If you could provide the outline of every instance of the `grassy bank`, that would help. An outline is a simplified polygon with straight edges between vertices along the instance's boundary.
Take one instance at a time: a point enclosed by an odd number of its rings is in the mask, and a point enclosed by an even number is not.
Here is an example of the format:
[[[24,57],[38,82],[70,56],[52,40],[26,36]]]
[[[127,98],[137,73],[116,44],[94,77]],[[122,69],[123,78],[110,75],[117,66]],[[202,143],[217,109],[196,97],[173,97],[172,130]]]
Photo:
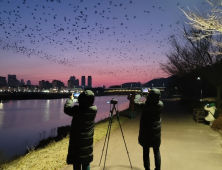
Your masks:
[[[9,170],[20,170],[33,169],[37,170],[39,169],[44,170],[42,169],[49,170],[59,170],[64,167],[66,166],[66,158],[68,150],[69,135],[68,137],[63,138],[63,140],[56,142],[53,141],[49,144],[43,148],[42,148],[35,150],[34,149],[29,151],[29,153],[14,160],[0,165],[0,169]],[[96,123],[94,131],[94,144],[99,141],[106,136],[107,128],[108,128],[109,118],[105,118],[107,119],[102,120],[97,123]],[[120,122],[121,124],[128,120],[129,120],[128,115],[128,111],[127,109],[125,110],[120,112]],[[116,115],[115,114],[113,118],[114,122],[112,124],[111,132],[117,128],[119,128],[119,126]]]

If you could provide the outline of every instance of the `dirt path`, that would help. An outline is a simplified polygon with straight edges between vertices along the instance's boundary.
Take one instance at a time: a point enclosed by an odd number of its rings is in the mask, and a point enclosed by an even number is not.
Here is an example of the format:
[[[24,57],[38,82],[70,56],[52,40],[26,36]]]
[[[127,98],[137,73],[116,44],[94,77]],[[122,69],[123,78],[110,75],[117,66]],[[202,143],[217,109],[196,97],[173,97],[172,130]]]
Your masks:
[[[202,124],[196,124],[192,118],[192,114],[188,112],[173,99],[162,99],[165,107],[162,118],[162,142],[160,149],[162,162],[161,164],[162,170],[221,170],[222,166],[222,138],[220,134],[212,130],[209,126]],[[120,129],[118,129],[111,133],[106,161],[106,170],[129,170],[131,169],[128,157]],[[135,120],[130,120],[122,125],[124,135],[131,162],[134,170],[144,170],[143,163],[142,147],[138,143],[139,124],[140,116],[138,113]],[[104,155],[99,167],[99,163],[104,143],[104,139],[94,145],[94,159],[90,166],[92,170],[102,170],[104,165]],[[154,164],[153,152],[151,148],[150,157],[151,166],[151,170],[155,169]],[[62,170],[71,170],[73,169],[71,165],[69,165]]]

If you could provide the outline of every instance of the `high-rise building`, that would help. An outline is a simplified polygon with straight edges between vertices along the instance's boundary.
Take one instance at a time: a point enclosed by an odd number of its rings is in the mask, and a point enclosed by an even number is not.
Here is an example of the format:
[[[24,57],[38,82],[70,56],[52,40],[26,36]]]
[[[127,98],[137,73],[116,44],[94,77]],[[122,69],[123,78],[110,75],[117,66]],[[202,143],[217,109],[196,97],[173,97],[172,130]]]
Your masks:
[[[21,85],[21,82],[19,80],[15,80],[17,81],[16,86],[17,87]]]
[[[75,76],[71,76],[67,83],[68,88],[71,88],[76,87],[76,82],[75,84],[76,80]]]
[[[31,81],[29,79],[27,82],[27,85],[31,85]]]
[[[81,86],[84,87],[85,87],[86,83],[85,82],[85,76],[82,76],[81,79]]]
[[[58,80],[53,80],[52,83],[52,87],[55,88],[61,89],[59,88],[64,87],[64,83]]]
[[[39,80],[39,88],[45,88],[45,80],[41,80],[40,82]]]
[[[21,86],[25,85],[24,79],[21,79]]]
[[[75,82],[75,87],[79,87],[79,79],[76,79]]]
[[[75,79],[75,76],[71,76],[69,80],[75,81],[76,77]]]
[[[88,76],[88,87],[91,88],[92,88],[92,77],[90,76]]]
[[[73,86],[73,82],[70,80],[68,80],[67,85],[68,88],[72,88]]]
[[[52,87],[52,83],[48,82],[50,81],[41,80],[40,82],[39,80],[39,88],[44,89],[42,88],[47,89],[53,88]]]
[[[45,81],[45,87],[44,88],[48,89],[52,88],[52,83],[48,82],[50,81]]]
[[[10,75],[9,73],[8,78],[8,86],[17,86],[17,82],[18,84],[16,77],[16,75]]]
[[[1,77],[0,75],[0,86],[6,86],[7,84],[6,77]]]

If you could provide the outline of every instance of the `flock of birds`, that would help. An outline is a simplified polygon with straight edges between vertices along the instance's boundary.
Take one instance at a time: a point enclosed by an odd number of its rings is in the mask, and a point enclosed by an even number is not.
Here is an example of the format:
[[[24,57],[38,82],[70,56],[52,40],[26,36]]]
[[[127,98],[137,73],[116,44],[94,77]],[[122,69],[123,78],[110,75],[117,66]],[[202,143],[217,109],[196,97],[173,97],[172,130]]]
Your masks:
[[[34,57],[38,57],[50,63],[57,63],[61,65],[69,66],[83,71],[88,69],[93,74],[112,76],[118,79],[127,79],[130,77],[140,81],[140,77],[144,77],[145,80],[161,77],[163,73],[158,66],[158,62],[162,62],[163,57],[166,52],[169,35],[165,35],[164,31],[170,29],[175,34],[179,34],[179,29],[177,26],[181,21],[171,21],[167,25],[158,21],[154,22],[151,18],[155,18],[157,13],[165,13],[164,5],[160,6],[151,5],[139,11],[134,9],[138,2],[134,0],[126,0],[122,1],[114,0],[105,1],[101,0],[80,0],[76,1],[48,0],[33,1],[19,0],[14,1],[6,0],[0,0],[0,49],[13,52],[22,57],[26,56],[30,58]],[[140,26],[140,22],[146,22],[148,26],[144,28]],[[175,8],[179,7],[181,3],[176,3]]]

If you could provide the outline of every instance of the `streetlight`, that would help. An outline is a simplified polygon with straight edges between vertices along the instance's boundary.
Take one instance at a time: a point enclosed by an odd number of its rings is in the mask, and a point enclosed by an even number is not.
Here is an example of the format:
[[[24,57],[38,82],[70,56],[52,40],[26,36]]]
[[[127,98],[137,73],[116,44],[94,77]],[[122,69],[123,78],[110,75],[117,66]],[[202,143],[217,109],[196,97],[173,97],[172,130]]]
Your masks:
[[[201,92],[201,103],[203,101],[202,96],[202,84],[201,77],[197,77],[197,80],[200,80]]]

